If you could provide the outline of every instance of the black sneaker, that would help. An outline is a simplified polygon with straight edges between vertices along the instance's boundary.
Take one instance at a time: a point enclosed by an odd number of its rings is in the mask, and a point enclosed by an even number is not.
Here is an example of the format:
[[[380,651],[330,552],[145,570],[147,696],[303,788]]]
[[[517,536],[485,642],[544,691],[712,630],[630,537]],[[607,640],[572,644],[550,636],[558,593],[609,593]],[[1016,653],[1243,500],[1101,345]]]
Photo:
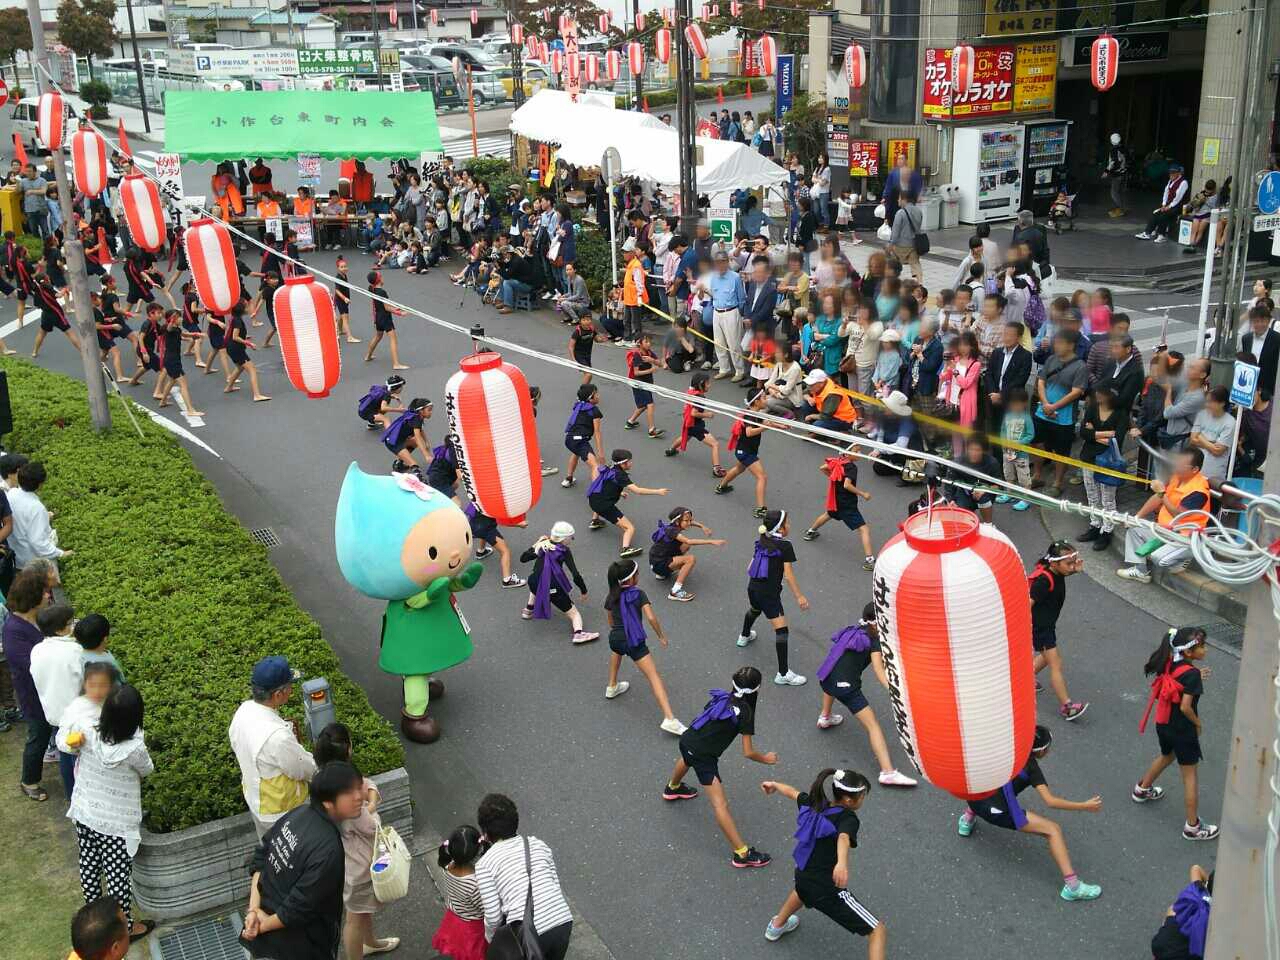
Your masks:
[[[1112,533],[1108,532],[1104,532],[1094,541],[1092,549],[1095,551],[1103,551],[1110,547],[1113,537]]]
[[[1084,533],[1077,537],[1077,542],[1090,542],[1096,540],[1102,535],[1102,531],[1097,527],[1091,525]]]
[[[736,868],[746,868],[763,867],[771,863],[771,856],[757,850],[753,847],[749,847],[743,855],[733,854],[732,865]]]
[[[674,457],[678,455],[681,451],[676,447],[672,447],[664,450],[664,456],[670,457]]]
[[[638,426],[638,422],[628,419],[624,421],[623,426],[625,430],[635,430]]]
[[[713,492],[716,494],[726,494],[734,490],[731,484],[722,483],[716,485]]]
[[[767,508],[762,506],[763,507],[758,507],[753,510],[753,516],[757,518],[763,519],[767,512]]]
[[[494,548],[490,547],[485,547],[485,548],[475,551],[474,558],[478,560],[486,558],[494,553]]]
[[[619,555],[620,558],[629,558],[641,555],[644,552],[642,548],[637,546],[631,546],[620,550]]]
[[[681,782],[677,786],[673,787],[669,785],[665,786],[662,794],[662,798],[667,801],[674,801],[692,799],[698,796],[698,790],[688,786]]]
[[[605,522],[597,518],[590,521],[588,525],[588,530],[596,531],[604,528]]]
[[[801,538],[806,541],[812,541],[818,538],[820,535],[819,531],[812,529],[807,529]]]
[[[664,436],[666,431],[661,428],[656,428],[648,431],[648,436],[654,439],[658,439]]]

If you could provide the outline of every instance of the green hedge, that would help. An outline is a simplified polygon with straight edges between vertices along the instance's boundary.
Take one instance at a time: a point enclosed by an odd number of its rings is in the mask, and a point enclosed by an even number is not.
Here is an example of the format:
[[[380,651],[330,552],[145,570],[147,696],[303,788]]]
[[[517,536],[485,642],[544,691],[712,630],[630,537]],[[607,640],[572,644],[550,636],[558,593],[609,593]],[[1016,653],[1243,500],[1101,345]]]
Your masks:
[[[701,101],[715,98],[720,90],[727,97],[736,97],[744,95],[749,87],[753,94],[761,94],[765,96],[761,108],[767,115],[772,109],[772,99],[767,97],[767,83],[763,80],[754,80],[742,78],[736,78],[720,82],[695,84],[695,99]],[[643,94],[651,110],[660,107],[675,104],[677,100],[677,90],[674,87]],[[618,109],[627,109],[630,104],[630,97],[626,95],[616,95],[615,104]]]
[[[315,621],[297,605],[261,547],[226,509],[184,449],[163,429],[136,413],[146,439],[137,438],[120,400],[112,399],[113,432],[98,437],[89,427],[85,388],[81,382],[40,369],[29,362],[5,358],[0,367],[7,374],[15,427],[6,446],[45,463],[50,475],[41,497],[56,511],[61,544],[75,555],[62,563],[65,588],[80,615],[98,611],[112,622],[111,646],[146,703],[145,730],[157,771],[145,781],[144,804],[148,829],[169,832],[245,811],[237,769],[226,732],[235,707],[248,696],[250,666],[265,654],[284,654],[306,676],[328,677],[340,720],[352,728],[358,767],[369,775],[402,766],[403,748],[389,725],[372,709],[363,690],[345,676]],[[291,716],[302,717],[295,698]]]

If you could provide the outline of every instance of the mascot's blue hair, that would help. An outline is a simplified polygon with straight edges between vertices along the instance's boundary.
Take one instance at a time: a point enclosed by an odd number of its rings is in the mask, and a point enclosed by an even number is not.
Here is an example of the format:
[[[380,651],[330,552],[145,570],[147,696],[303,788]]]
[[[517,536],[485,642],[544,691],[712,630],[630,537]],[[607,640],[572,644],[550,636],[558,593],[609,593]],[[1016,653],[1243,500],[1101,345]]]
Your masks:
[[[457,506],[448,498],[431,488],[425,488],[423,496],[401,487],[393,476],[366,474],[352,461],[343,482],[335,515],[335,535],[337,559],[343,575],[354,588],[367,596],[388,600],[406,599],[425,589],[405,575],[401,560],[403,544],[411,529],[424,517],[438,510]]]

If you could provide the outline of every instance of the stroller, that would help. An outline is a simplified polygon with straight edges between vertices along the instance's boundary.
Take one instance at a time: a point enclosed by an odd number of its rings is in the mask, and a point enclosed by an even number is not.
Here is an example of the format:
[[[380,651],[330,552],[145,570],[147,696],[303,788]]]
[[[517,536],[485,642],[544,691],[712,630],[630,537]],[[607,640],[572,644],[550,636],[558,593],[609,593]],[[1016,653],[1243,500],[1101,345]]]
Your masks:
[[[1067,193],[1065,187],[1060,187],[1051,206],[1047,222],[1056,234],[1060,235],[1065,229],[1073,232],[1075,224],[1075,202],[1077,197],[1077,193]]]

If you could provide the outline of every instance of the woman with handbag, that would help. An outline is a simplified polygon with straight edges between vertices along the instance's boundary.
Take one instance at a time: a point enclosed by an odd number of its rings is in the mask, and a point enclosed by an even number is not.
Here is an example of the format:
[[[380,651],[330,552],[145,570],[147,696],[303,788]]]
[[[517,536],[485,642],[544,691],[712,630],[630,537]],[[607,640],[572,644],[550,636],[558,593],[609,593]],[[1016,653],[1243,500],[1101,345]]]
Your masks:
[[[1128,413],[1116,408],[1116,395],[1106,387],[1097,387],[1087,407],[1081,425],[1082,446],[1079,459],[1114,470],[1125,471],[1126,463],[1120,449],[1120,444],[1128,428]],[[1116,511],[1117,488],[1122,480],[1088,470],[1082,470],[1083,482],[1089,506],[1095,510]],[[1111,543],[1114,520],[1109,517],[1101,518],[1094,514],[1090,520],[1090,525],[1078,539],[1081,543],[1093,541],[1093,550],[1105,550]]]
[[[365,956],[389,952],[399,946],[400,938],[392,937],[377,939],[373,932],[373,915],[381,905],[375,895],[370,871],[374,855],[375,842],[381,824],[376,812],[380,797],[378,789],[365,777],[361,788],[366,796],[363,808],[357,818],[341,821],[340,828],[345,856],[345,876],[343,899],[346,914],[342,935],[344,960],[360,960]],[[349,729],[341,723],[330,723],[316,736],[313,753],[318,768],[333,762],[351,762],[352,746]]]

